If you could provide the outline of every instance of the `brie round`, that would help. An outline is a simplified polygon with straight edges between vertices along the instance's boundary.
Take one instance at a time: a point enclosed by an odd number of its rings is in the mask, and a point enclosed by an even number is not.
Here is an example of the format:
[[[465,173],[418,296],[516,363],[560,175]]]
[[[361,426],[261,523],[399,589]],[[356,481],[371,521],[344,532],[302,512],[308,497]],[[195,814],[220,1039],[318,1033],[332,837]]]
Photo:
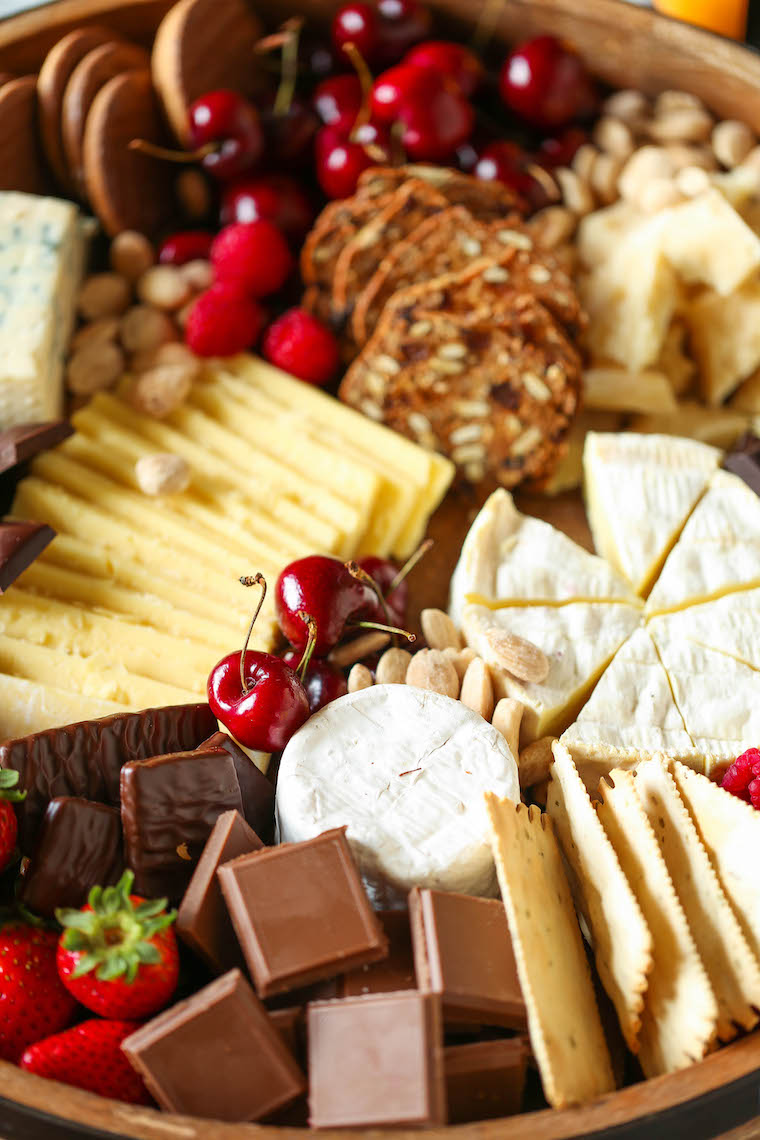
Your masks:
[[[405,892],[416,885],[489,897],[497,892],[495,870],[488,835],[484,802],[485,791],[520,802],[517,763],[502,735],[476,713],[457,701],[436,693],[403,685],[378,685],[341,697],[318,712],[293,736],[282,756],[277,785],[276,808],[279,842],[303,841],[331,828],[346,826],[348,839],[372,899],[387,901],[389,888]]]

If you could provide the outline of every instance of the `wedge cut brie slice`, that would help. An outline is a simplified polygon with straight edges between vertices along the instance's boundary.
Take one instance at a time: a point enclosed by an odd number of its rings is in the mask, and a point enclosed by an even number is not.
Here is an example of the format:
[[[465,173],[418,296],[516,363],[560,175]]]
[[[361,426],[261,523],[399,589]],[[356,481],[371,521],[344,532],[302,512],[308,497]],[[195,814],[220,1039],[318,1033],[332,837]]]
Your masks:
[[[469,603],[463,610],[462,629],[467,643],[490,665],[496,698],[513,697],[525,705],[520,736],[521,746],[545,735],[559,735],[577,715],[591,689],[618,649],[640,623],[640,610],[628,604],[579,602],[558,606],[509,607],[492,610],[486,606]],[[488,632],[494,628],[501,632],[512,633],[531,642],[549,657],[550,667],[546,680],[541,683],[523,682],[503,670],[492,647]]]
[[[653,636],[673,640],[686,640],[704,648],[725,654],[754,669],[760,670],[760,588],[728,594],[720,598],[651,619],[647,627]]]
[[[520,514],[509,492],[501,488],[491,495],[474,521],[465,540],[451,583],[450,612],[456,624],[461,625],[464,606],[471,601],[494,606],[535,605],[587,600],[599,600],[636,603],[637,599],[626,580],[602,559],[591,554],[551,525],[538,519]]]
[[[721,451],[696,441],[655,434],[648,435],[591,432],[587,437],[584,453],[584,484],[588,515],[596,549],[628,580],[637,593],[645,596],[720,461]]]
[[[653,615],[693,605],[733,591],[760,586],[760,498],[737,476],[721,470],[715,473],[708,489],[686,524],[680,538],[668,558],[648,600],[647,612]]]

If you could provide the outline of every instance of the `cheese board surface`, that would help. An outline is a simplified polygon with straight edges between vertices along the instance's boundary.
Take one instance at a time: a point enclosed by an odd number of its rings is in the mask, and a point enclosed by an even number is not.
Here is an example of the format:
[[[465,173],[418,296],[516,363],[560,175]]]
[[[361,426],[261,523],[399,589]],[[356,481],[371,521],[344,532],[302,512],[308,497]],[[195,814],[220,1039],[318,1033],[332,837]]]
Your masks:
[[[574,0],[507,0],[494,11],[494,30],[507,41],[546,31],[570,35],[594,71],[610,82],[652,92],[677,85],[699,94],[716,113],[743,118],[760,131],[760,61],[749,51],[695,30],[609,0],[588,0],[581,12]],[[562,1140],[573,1136],[630,1137],[669,1133],[695,1138],[730,1134],[738,1139],[760,1133],[750,1121],[757,1110],[757,1084],[760,1079],[760,1032],[726,1047],[689,1069],[627,1088],[581,1108],[532,1113],[477,1125],[478,1136]],[[165,1115],[100,1099],[59,1084],[52,1101],[50,1083],[0,1063],[4,1083],[0,1109],[0,1129],[5,1120],[12,1135],[90,1135],[152,1139],[171,1134],[191,1140],[241,1140],[245,1137],[303,1136],[296,1130],[255,1125],[228,1125]],[[147,47],[170,4],[165,0],[133,0],[119,5],[113,0],[60,0],[46,8],[0,23],[0,67],[36,71],[48,48],[73,28],[105,21],[116,31]],[[468,530],[486,495],[467,486],[450,493],[432,518],[427,531],[435,544],[411,584],[410,609],[414,622],[423,606],[446,608],[450,578]],[[515,497],[521,511],[551,523],[586,549],[594,550],[581,494],[573,490],[552,498],[522,492]],[[448,19],[467,22],[475,15],[461,0],[434,0],[432,6]],[[317,0],[305,0],[299,5],[310,17],[325,18],[325,6]],[[283,15],[282,7],[269,0],[268,15]],[[450,1129],[432,1129],[429,1134],[442,1137],[454,1134]],[[30,190],[36,174],[28,172]]]

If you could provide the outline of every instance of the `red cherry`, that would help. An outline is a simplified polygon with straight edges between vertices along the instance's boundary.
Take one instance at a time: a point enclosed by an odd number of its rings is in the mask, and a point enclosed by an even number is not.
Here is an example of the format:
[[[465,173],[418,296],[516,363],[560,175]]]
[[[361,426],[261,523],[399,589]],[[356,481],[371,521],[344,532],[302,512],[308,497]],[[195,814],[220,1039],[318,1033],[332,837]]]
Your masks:
[[[312,157],[314,139],[319,127],[319,118],[311,107],[297,99],[293,99],[288,109],[283,112],[275,112],[273,107],[262,111],[262,125],[265,133],[267,154],[273,165],[286,169],[299,168],[310,162]]]
[[[518,145],[509,141],[493,142],[483,149],[473,170],[474,177],[484,181],[501,181],[521,194],[527,193],[533,180],[524,170],[526,155]]]
[[[322,81],[316,88],[312,96],[312,106],[324,124],[333,126],[347,133],[351,130],[362,105],[363,97],[361,83],[357,74],[344,74],[331,77]]]
[[[234,283],[242,290],[257,299],[278,291],[284,284],[293,267],[293,259],[284,237],[272,222],[263,219],[254,222],[229,225],[220,231],[211,247],[210,259],[217,281]]]
[[[415,44],[425,39],[429,34],[432,22],[431,11],[415,0],[377,0],[377,41],[373,61],[383,66],[397,62]]]
[[[324,126],[318,133],[315,149],[317,178],[322,189],[329,198],[335,199],[348,197],[355,192],[359,177],[364,170],[375,164],[377,160],[370,156],[363,145],[348,141],[344,133],[333,127]]]
[[[204,357],[227,356],[235,355],[253,346],[258,339],[266,319],[264,311],[257,301],[243,293],[236,284],[218,283],[198,295],[190,310],[185,327],[185,342],[196,355]]]
[[[159,248],[158,258],[161,263],[180,266],[190,261],[200,259],[205,260],[209,258],[211,246],[215,235],[206,231],[181,231],[173,234],[166,238]]]
[[[347,692],[347,684],[343,673],[323,658],[312,658],[307,668],[302,682],[308,697],[311,714],[343,695]],[[301,661],[301,653],[292,649],[285,652],[282,659],[295,670]]]
[[[322,555],[313,555],[292,562],[280,573],[275,588],[275,609],[280,630],[296,650],[303,651],[309,638],[309,629],[301,614],[308,614],[316,624],[315,656],[323,657],[342,639],[349,623],[358,621],[373,611],[376,595],[369,585],[357,579],[339,559]]]
[[[268,653],[249,650],[244,652],[243,677],[241,681],[241,655],[239,651],[227,655],[212,670],[208,680],[208,701],[214,715],[241,744],[256,751],[273,752],[281,751],[310,714],[309,701],[303,685],[293,669],[280,658]]]
[[[297,181],[287,175],[269,174],[252,177],[244,177],[226,185],[222,193],[221,220],[223,224],[254,222],[263,219],[270,221],[290,240],[299,242],[308,231],[314,219],[314,210],[309,200]]]
[[[261,156],[264,149],[264,135],[259,115],[255,107],[234,91],[222,89],[207,93],[192,103],[189,109],[189,141],[193,149],[203,148],[209,144],[215,144],[214,148],[201,159],[203,167],[216,178],[225,180],[239,174],[253,166]]]
[[[553,36],[544,35],[530,40],[517,47],[507,58],[502,67],[499,81],[501,98],[508,107],[532,125],[545,129],[557,128],[594,111],[597,101],[596,89],[579,56]]]
[[[381,590],[393,624],[400,626],[405,624],[409,592],[408,581],[404,579],[390,592],[390,588],[398,574],[399,569],[392,561],[372,555],[357,559],[358,566],[370,576]],[[377,598],[374,619],[383,624],[386,620],[386,613]]]
[[[317,385],[324,385],[335,375],[340,363],[340,347],[332,331],[311,314],[300,308],[294,308],[285,312],[272,323],[264,336],[261,348],[262,354],[269,362],[304,381]]]
[[[398,117],[401,107],[418,100],[424,101],[430,95],[431,85],[431,74],[428,69],[413,67],[403,63],[387,70],[378,76],[373,85],[371,96],[371,107],[373,120],[391,125]]]
[[[332,22],[332,41],[339,58],[350,62],[343,49],[345,44],[352,42],[365,61],[373,61],[378,41],[378,23],[375,9],[366,3],[358,2],[351,2],[339,8]]]
[[[556,135],[547,137],[542,140],[536,158],[539,163],[548,169],[553,169],[562,166],[569,166],[580,146],[588,142],[588,133],[582,129],[577,127],[570,127]]]
[[[468,48],[450,41],[427,41],[412,48],[405,57],[403,63],[407,65],[430,68],[451,78],[456,84],[462,95],[468,98],[475,93],[484,75],[484,68],[477,56]]]
[[[458,93],[441,88],[432,95],[428,103],[415,103],[401,108],[398,117],[404,128],[401,138],[402,146],[410,158],[421,161],[442,161],[450,157],[469,136],[474,126],[475,118],[473,107]]]

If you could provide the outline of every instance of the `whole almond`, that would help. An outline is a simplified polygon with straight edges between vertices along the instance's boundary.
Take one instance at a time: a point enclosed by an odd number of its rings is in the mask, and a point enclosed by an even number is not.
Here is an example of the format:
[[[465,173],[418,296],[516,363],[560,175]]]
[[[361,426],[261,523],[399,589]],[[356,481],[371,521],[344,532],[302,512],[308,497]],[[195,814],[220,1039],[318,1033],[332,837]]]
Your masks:
[[[375,676],[377,684],[405,684],[407,671],[412,658],[411,654],[403,649],[393,647],[385,651],[378,661]]]
[[[176,266],[168,265],[158,265],[150,268],[141,276],[137,283],[137,295],[142,302],[162,310],[171,311],[182,308],[191,297],[192,290],[190,285]]]
[[[179,272],[192,290],[199,292],[206,289],[213,283],[214,275],[211,264],[208,260],[200,259],[194,259],[179,267]]]
[[[139,487],[145,494],[154,495],[174,494],[184,492],[190,484],[191,473],[187,462],[180,456],[168,453],[159,453],[142,457],[136,462],[135,473]]]
[[[550,660],[543,651],[531,642],[517,635],[492,627],[486,631],[486,638],[491,655],[488,659],[517,679],[529,682],[540,683],[547,679],[550,667]]]
[[[447,656],[441,651],[433,649],[423,649],[412,656],[405,679],[407,684],[424,689],[434,691],[454,699],[458,698],[460,687],[459,678],[453,665]]]
[[[476,657],[469,665],[462,681],[459,699],[462,703],[476,712],[485,720],[490,721],[494,711],[494,693],[490,673],[486,664],[481,657]]]
[[[519,752],[519,736],[524,707],[520,701],[512,698],[502,698],[497,704],[492,717],[491,723],[504,737],[513,756],[517,759]]]
[[[449,647],[443,650],[445,656],[450,660],[454,667],[461,683],[470,663],[478,656],[472,648],[466,646],[459,650]]]
[[[153,245],[144,234],[131,230],[125,230],[115,236],[111,243],[109,254],[112,269],[130,282],[134,282],[155,263],[156,257]]]
[[[555,738],[550,736],[546,736],[538,739],[529,745],[519,753],[518,764],[519,781],[521,788],[530,787],[548,778],[553,761],[552,744]]]
[[[420,617],[420,622],[423,634],[428,645],[432,649],[443,650],[447,648],[453,648],[459,650],[462,646],[461,637],[452,619],[443,610],[432,608],[422,610]]]
[[[120,339],[125,349],[131,353],[153,351],[160,345],[177,339],[177,331],[167,314],[152,306],[142,304],[133,306],[122,317],[120,327]]]
[[[350,694],[373,686],[374,683],[371,671],[362,662],[357,662],[352,666],[347,679],[347,690]]]
[[[201,361],[184,343],[177,341],[168,341],[153,349],[135,353],[131,358],[130,367],[133,372],[143,372],[155,367],[163,365],[184,365],[192,372],[194,380],[199,375],[201,368]]]
[[[110,388],[120,377],[124,369],[124,357],[122,351],[115,343],[106,341],[96,342],[81,347],[70,359],[66,371],[66,385],[69,391],[80,396],[91,395],[98,391]]]
[[[132,402],[141,411],[156,418],[163,418],[182,405],[190,392],[193,380],[193,372],[185,365],[160,365],[143,373],[137,378],[131,393]]]
[[[81,316],[87,320],[92,320],[102,317],[119,315],[127,309],[132,299],[132,288],[130,282],[120,274],[105,272],[89,276],[84,282],[79,292],[78,307]]]
[[[387,645],[390,639],[390,634],[379,631],[373,631],[360,635],[351,641],[337,647],[328,654],[328,662],[338,668],[345,668],[382,649]]]

